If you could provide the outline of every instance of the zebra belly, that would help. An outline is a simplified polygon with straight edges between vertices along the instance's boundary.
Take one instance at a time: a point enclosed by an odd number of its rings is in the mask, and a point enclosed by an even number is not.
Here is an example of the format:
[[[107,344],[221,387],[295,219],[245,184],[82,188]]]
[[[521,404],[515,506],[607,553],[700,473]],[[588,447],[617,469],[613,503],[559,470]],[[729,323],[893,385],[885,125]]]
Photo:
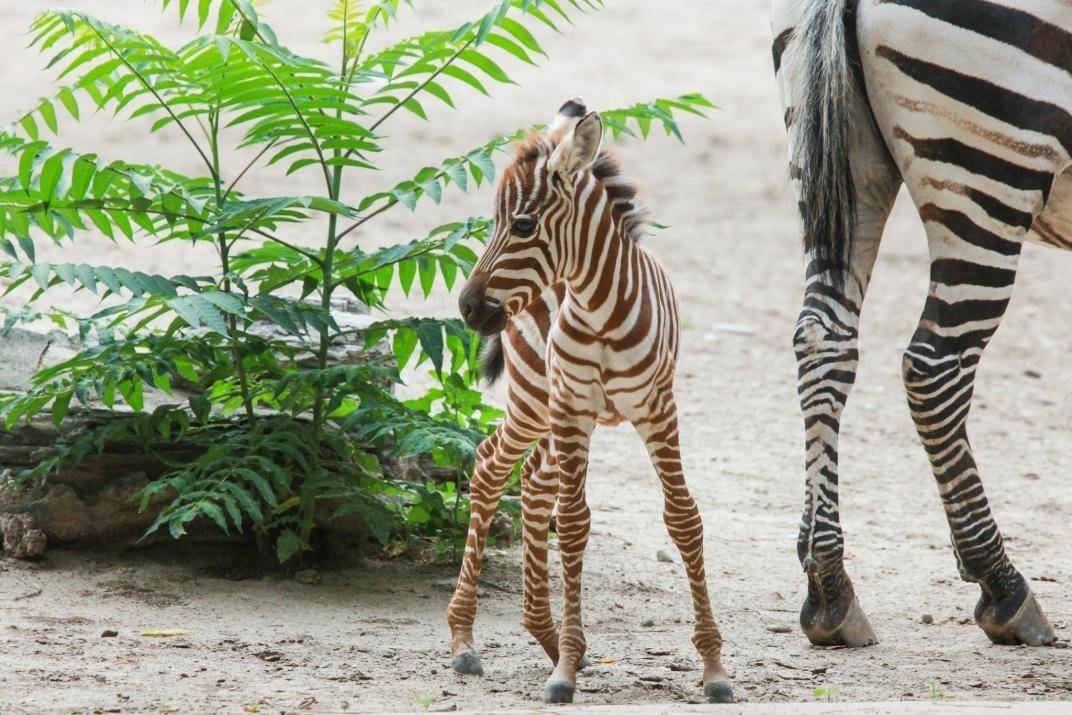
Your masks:
[[[1048,200],[1043,210],[1033,223],[1031,229],[1026,236],[1026,240],[1036,243],[1068,250],[1072,248],[1072,170],[1065,170],[1055,181]]]

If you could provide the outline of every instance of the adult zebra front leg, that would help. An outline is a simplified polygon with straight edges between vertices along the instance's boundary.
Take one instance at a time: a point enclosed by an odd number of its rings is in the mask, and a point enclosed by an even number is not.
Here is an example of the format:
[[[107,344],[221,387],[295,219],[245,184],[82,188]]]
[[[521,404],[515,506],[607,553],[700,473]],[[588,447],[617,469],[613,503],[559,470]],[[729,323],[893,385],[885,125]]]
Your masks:
[[[927,204],[919,210],[927,225],[932,254],[930,290],[917,331],[904,355],[903,374],[910,410],[921,441],[928,453],[952,535],[959,571],[964,580],[978,583],[983,591],[975,610],[975,620],[994,643],[1008,645],[1050,645],[1056,636],[1025,580],[1007,557],[1001,534],[991,512],[966,431],[977,367],[983,352],[1002,319],[1012,293],[1020,247],[1019,241],[1002,239],[968,220],[966,215]],[[965,260],[979,261],[974,276],[964,273]],[[983,241],[989,250],[984,254],[966,240]]]
[[[456,588],[447,610],[447,619],[452,635],[451,645],[452,667],[457,673],[483,675],[482,661],[475,647],[472,630],[477,608],[477,586],[482,565],[484,548],[490,523],[495,513],[509,474],[535,437],[528,431],[521,429],[509,413],[497,430],[480,444],[470,490],[471,514],[464,555]]]
[[[670,390],[665,390],[662,397],[644,419],[635,423],[635,427],[644,440],[654,467],[660,479],[664,498],[663,516],[666,527],[679,552],[688,577],[693,601],[695,623],[692,641],[703,660],[704,668],[702,679],[706,701],[714,703],[733,703],[733,693],[729,677],[721,663],[722,638],[713,615],[706,580],[703,550],[704,531],[700,512],[686,484],[681,459],[676,405]]]

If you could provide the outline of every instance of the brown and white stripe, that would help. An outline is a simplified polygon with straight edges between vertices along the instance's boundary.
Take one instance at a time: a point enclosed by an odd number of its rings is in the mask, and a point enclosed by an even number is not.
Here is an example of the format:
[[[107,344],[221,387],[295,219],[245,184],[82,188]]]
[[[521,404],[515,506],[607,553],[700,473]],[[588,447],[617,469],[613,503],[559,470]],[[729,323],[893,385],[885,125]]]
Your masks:
[[[678,344],[678,318],[673,289],[664,270],[637,242],[647,222],[630,183],[624,180],[614,159],[601,149],[602,121],[578,99],[565,102],[548,134],[528,138],[500,179],[495,209],[496,231],[460,295],[459,306],[467,325],[492,339],[487,362],[493,374],[503,367],[508,377],[506,413],[498,430],[481,446],[471,488],[472,516],[458,587],[448,609],[455,669],[461,672],[483,672],[471,633],[476,611],[476,590],[487,529],[510,471],[534,443],[522,474],[524,542],[524,624],[556,664],[543,692],[547,702],[571,702],[586,647],[581,618],[581,571],[591,518],[584,494],[590,436],[597,424],[632,423],[644,440],[663,487],[665,523],[681,554],[691,586],[695,618],[694,643],[704,662],[704,692],[711,702],[732,702],[732,690],[720,660],[722,641],[710,607],[703,560],[703,529],[697,505],[687,489],[682,469],[673,382]],[[561,629],[554,626],[548,589],[548,527],[555,511],[562,571],[564,608]]]

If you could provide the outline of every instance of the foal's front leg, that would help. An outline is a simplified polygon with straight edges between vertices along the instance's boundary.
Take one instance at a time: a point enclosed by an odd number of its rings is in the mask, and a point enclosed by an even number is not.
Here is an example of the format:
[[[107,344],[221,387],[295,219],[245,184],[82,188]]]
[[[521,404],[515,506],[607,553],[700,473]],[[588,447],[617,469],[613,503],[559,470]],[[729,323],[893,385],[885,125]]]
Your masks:
[[[447,610],[447,620],[452,632],[451,649],[453,668],[457,673],[483,675],[481,659],[475,648],[472,630],[477,608],[477,586],[482,564],[483,552],[490,523],[495,513],[508,476],[514,465],[523,455],[531,440],[528,434],[520,434],[508,415],[498,429],[479,445],[474,473],[470,486],[471,515],[465,550],[456,588]]]
[[[695,620],[693,643],[704,662],[703,682],[705,697],[709,703],[730,703],[734,701],[729,677],[721,663],[721,648],[723,642],[712,613],[706,580],[703,552],[703,526],[699,510],[686,484],[681,461],[676,404],[671,393],[666,391],[649,415],[633,423],[643,439],[661,482],[664,499],[664,521],[682,559],[691,588]]]
[[[545,437],[539,441],[526,464],[522,479],[522,518],[524,565],[523,583],[524,587],[523,624],[526,629],[539,643],[554,663],[558,663],[558,630],[552,617],[548,585],[548,537],[550,521],[557,497],[559,481],[558,474],[550,463],[550,437]]]
[[[556,519],[563,583],[563,617],[559,635],[557,664],[544,689],[543,700],[549,703],[572,703],[576,680],[576,674],[586,650],[581,614],[581,577],[583,558],[590,529],[590,514],[585,495],[585,485],[591,434],[595,426],[594,416],[583,407],[573,408],[553,400],[550,411],[551,437],[551,467],[557,470],[560,478]]]

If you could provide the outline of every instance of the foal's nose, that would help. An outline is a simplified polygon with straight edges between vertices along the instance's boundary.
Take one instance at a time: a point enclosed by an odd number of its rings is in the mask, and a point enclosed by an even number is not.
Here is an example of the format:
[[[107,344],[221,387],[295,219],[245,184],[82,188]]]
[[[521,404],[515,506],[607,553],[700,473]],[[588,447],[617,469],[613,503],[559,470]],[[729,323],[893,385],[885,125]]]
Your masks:
[[[462,318],[468,323],[471,317],[477,313],[481,305],[481,298],[472,289],[465,289],[459,297],[459,308]]]

